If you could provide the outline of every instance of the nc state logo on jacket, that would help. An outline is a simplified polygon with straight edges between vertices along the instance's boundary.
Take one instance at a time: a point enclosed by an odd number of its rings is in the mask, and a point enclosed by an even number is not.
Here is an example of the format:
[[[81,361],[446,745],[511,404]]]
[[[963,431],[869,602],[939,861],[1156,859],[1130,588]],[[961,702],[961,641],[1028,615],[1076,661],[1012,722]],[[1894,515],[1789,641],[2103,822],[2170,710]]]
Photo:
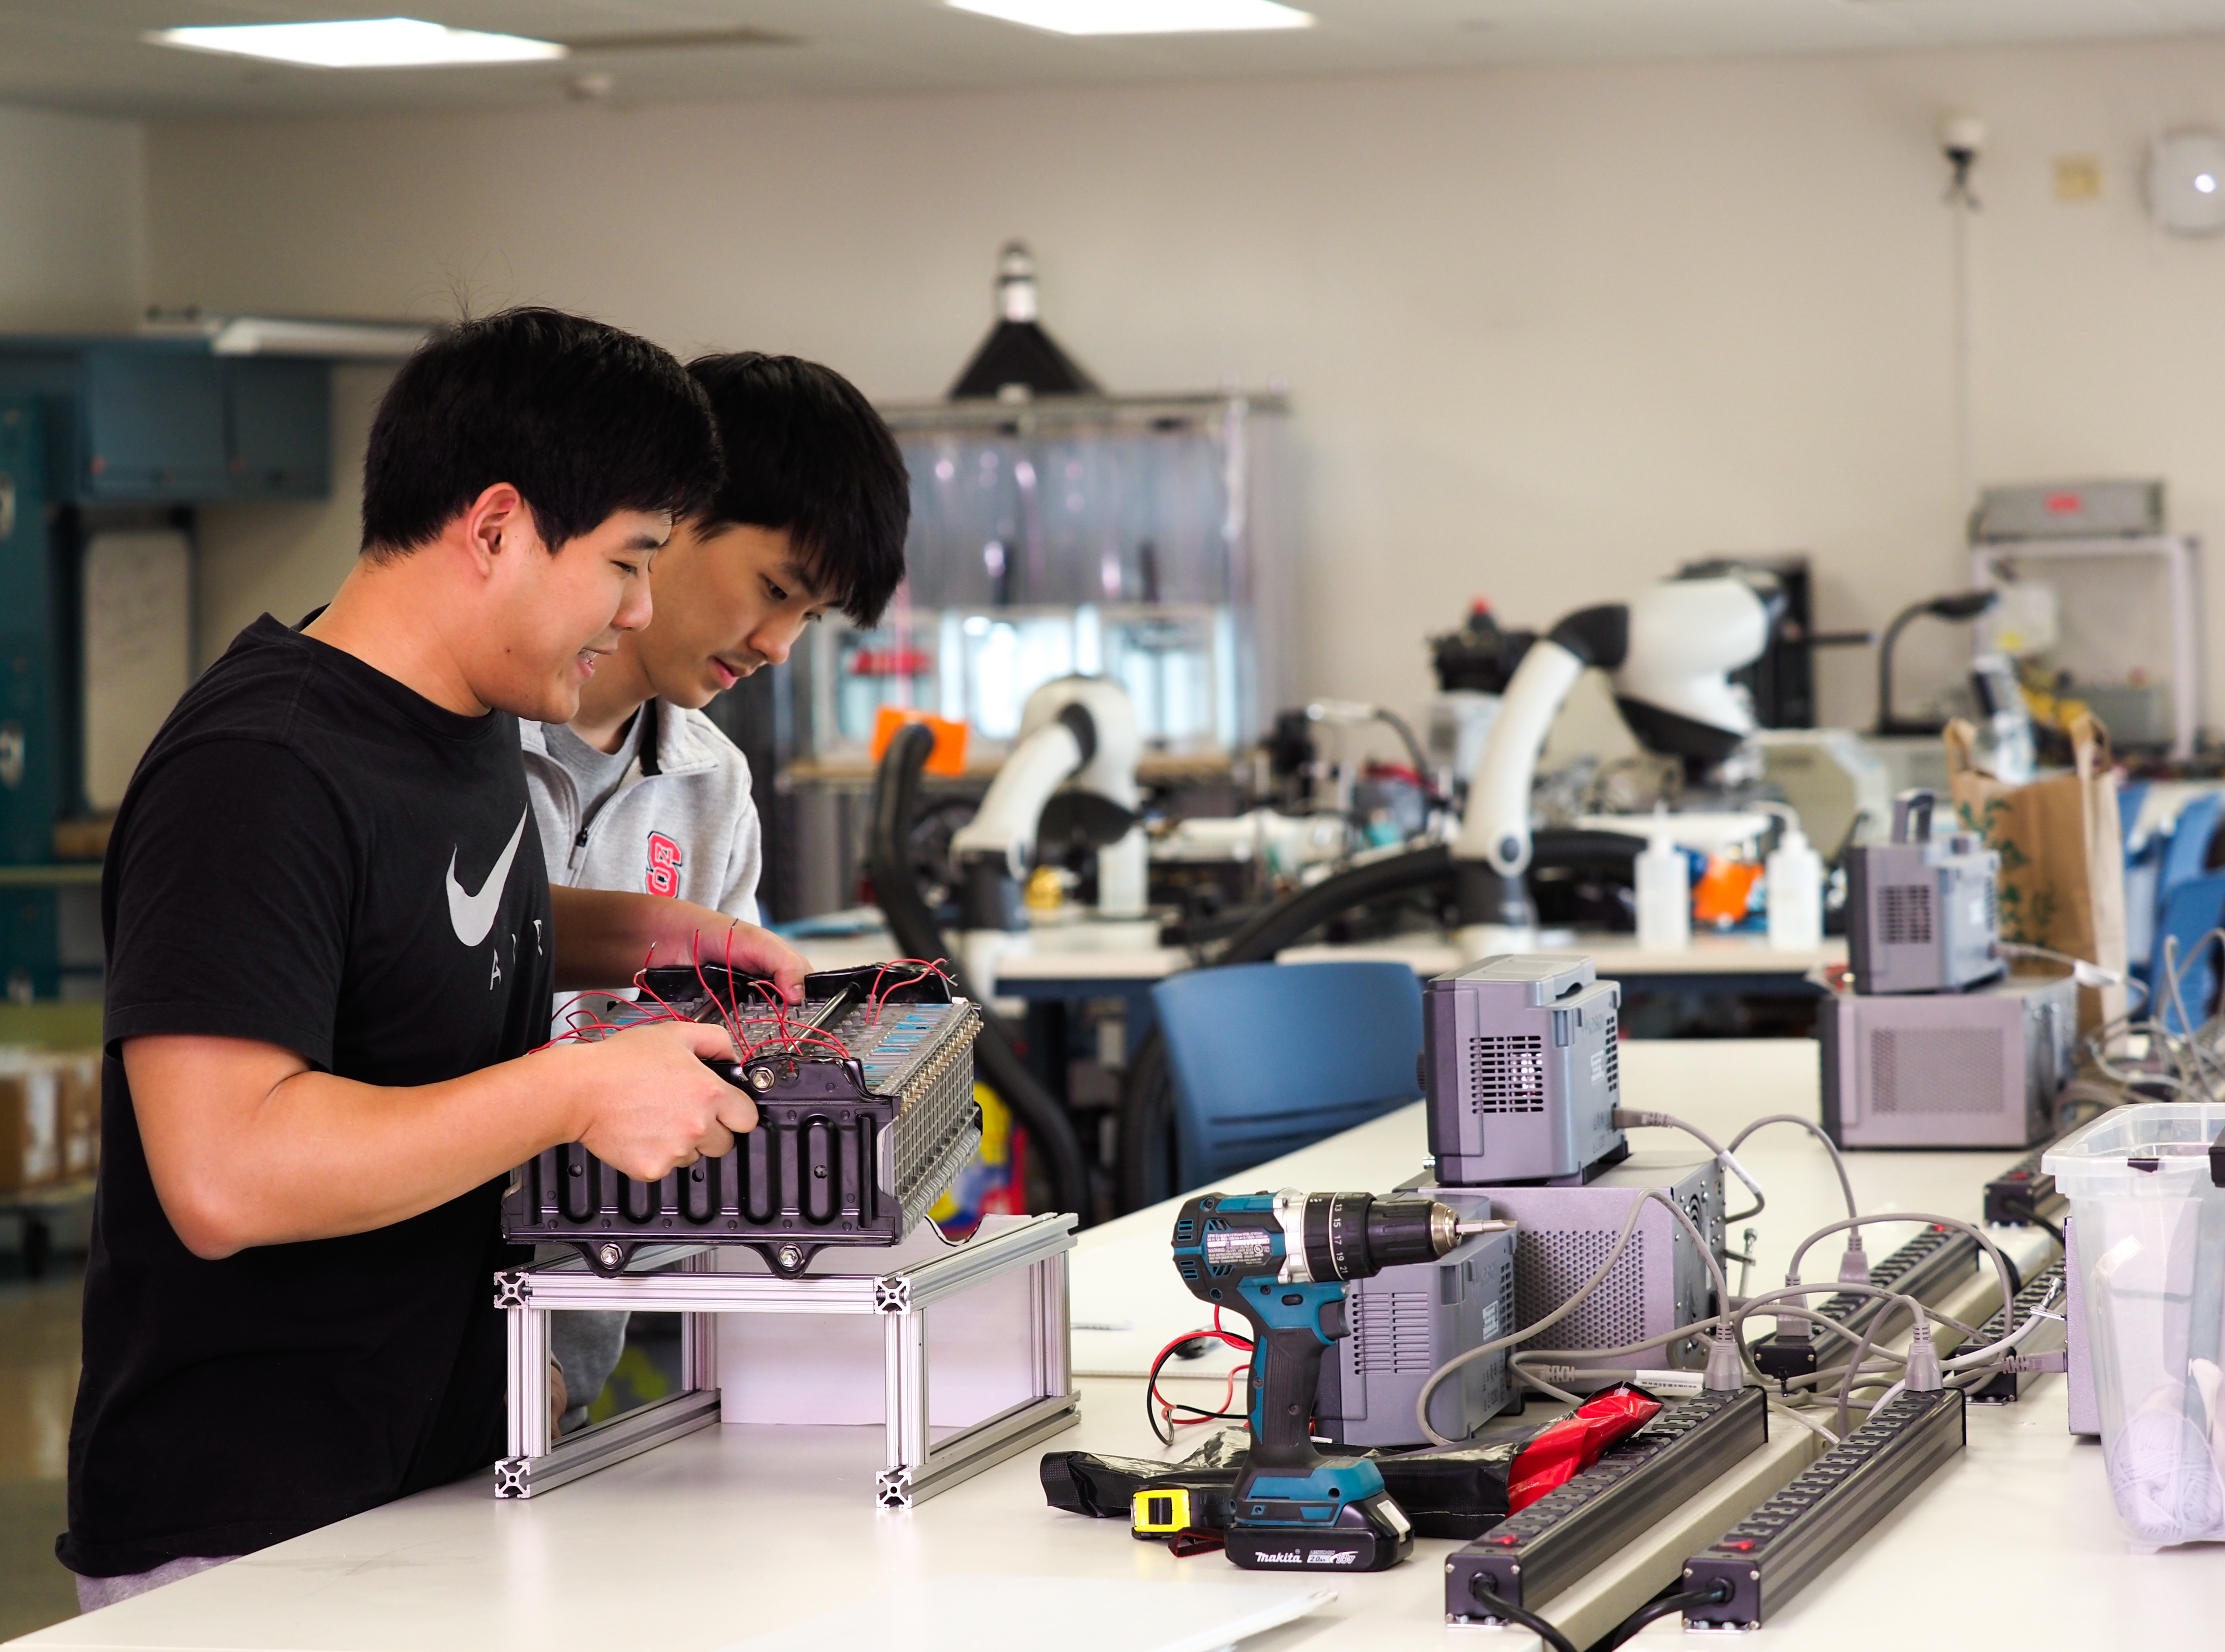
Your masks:
[[[675,897],[679,889],[680,870],[684,859],[683,851],[675,841],[662,833],[652,832],[648,838],[648,866],[645,884],[648,892],[659,896]]]

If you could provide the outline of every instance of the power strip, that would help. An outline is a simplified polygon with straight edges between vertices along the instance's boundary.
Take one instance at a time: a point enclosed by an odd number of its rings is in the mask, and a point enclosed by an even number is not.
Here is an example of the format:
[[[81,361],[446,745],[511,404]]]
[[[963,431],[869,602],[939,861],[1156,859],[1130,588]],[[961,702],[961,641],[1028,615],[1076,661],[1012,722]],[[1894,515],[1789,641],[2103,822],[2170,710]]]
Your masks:
[[[1983,1189],[1983,1221],[1989,1225],[2030,1225],[2035,1216],[2054,1219],[2068,1204],[2056,1190],[2054,1178],[2042,1171],[2041,1161],[2051,1143],[2032,1152],[1987,1181]]]
[[[2014,1300],[2014,1320],[2020,1324],[2053,1298],[2055,1313],[2067,1314],[2065,1267],[2060,1257],[2032,1278]],[[2006,1404],[2021,1399],[2025,1384],[2041,1373],[2010,1370],[1997,1372],[1981,1384],[1964,1389],[1970,1402],[1979,1404]],[[2055,1326],[2043,1324],[2014,1351],[2023,1355],[2049,1354],[2066,1347],[2067,1325]],[[1975,1348],[1991,1346],[2009,1333],[2009,1315],[1998,1312],[1979,1330]]]
[[[1963,1449],[1966,1402],[1960,1390],[1946,1389],[1898,1396],[1715,1543],[1686,1562],[1683,1586],[1689,1591],[1727,1583],[1729,1596],[1719,1603],[1687,1610],[1683,1624],[1688,1630],[1742,1630],[1758,1628],[1950,1457]]]
[[[1447,1559],[1446,1621],[1467,1624],[1498,1621],[1475,1600],[1479,1587],[1514,1605],[1532,1609],[1619,1554],[1633,1537],[1692,1495],[1695,1484],[1715,1477],[1766,1442],[1765,1397],[1760,1389],[1746,1388],[1730,1394],[1706,1393],[1668,1406],[1650,1424],[1608,1450],[1598,1464],[1524,1510],[1508,1516]]]
[[[1865,1294],[1845,1292],[1829,1297],[1816,1313],[1849,1328],[1848,1332],[1821,1324],[1807,1325],[1808,1336],[1787,1338],[1781,1330],[1756,1341],[1753,1350],[1757,1368],[1780,1383],[1821,1370],[1829,1348],[1843,1340],[1850,1350],[1874,1320],[1878,1327],[1873,1341],[1884,1343],[1906,1313],[1899,1303]],[[1976,1238],[1964,1230],[1934,1226],[1918,1233],[1870,1270],[1869,1283],[1875,1288],[1908,1294],[1927,1303],[1934,1302],[1975,1270],[1981,1253]]]

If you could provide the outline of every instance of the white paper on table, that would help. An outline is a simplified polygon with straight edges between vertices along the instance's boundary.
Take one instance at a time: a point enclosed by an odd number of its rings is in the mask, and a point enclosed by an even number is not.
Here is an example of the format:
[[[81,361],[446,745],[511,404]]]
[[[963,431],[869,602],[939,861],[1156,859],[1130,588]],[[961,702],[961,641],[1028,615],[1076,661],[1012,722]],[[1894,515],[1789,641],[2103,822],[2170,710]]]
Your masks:
[[[1054,1644],[1062,1652],[1213,1652],[1303,1616],[1336,1598],[1334,1589],[1284,1582],[1237,1583],[1036,1577],[945,1577],[897,1589],[801,1624],[720,1649],[719,1652],[824,1652],[828,1647],[903,1647],[906,1652],[1036,1652]]]

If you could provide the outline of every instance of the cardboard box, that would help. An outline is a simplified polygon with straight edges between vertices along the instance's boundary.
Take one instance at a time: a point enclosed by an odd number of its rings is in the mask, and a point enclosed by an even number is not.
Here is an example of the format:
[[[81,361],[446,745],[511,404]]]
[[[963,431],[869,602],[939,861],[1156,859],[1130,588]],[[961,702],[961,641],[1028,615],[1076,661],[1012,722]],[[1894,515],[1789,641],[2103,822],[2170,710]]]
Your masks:
[[[60,1180],[62,1174],[61,1073],[51,1061],[39,1060],[24,1053],[0,1065],[0,1195],[22,1193]]]
[[[99,1160],[103,1061],[98,1051],[61,1052],[54,1059],[60,1074],[61,1176],[66,1180],[86,1180],[95,1174]]]

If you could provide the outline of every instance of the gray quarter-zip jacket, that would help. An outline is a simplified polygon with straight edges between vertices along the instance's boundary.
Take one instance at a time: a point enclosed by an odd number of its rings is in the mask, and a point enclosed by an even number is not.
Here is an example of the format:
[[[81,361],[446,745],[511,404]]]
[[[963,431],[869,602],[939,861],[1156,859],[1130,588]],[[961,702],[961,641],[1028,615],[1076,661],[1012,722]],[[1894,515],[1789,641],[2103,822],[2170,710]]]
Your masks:
[[[526,775],[550,880],[560,886],[638,891],[695,902],[753,924],[760,921],[757,893],[762,869],[762,832],[751,796],[750,769],[744,755],[707,716],[652,699],[643,706],[643,727],[637,756],[590,826],[582,825],[583,804],[570,773],[549,754],[542,724],[520,721]]]

